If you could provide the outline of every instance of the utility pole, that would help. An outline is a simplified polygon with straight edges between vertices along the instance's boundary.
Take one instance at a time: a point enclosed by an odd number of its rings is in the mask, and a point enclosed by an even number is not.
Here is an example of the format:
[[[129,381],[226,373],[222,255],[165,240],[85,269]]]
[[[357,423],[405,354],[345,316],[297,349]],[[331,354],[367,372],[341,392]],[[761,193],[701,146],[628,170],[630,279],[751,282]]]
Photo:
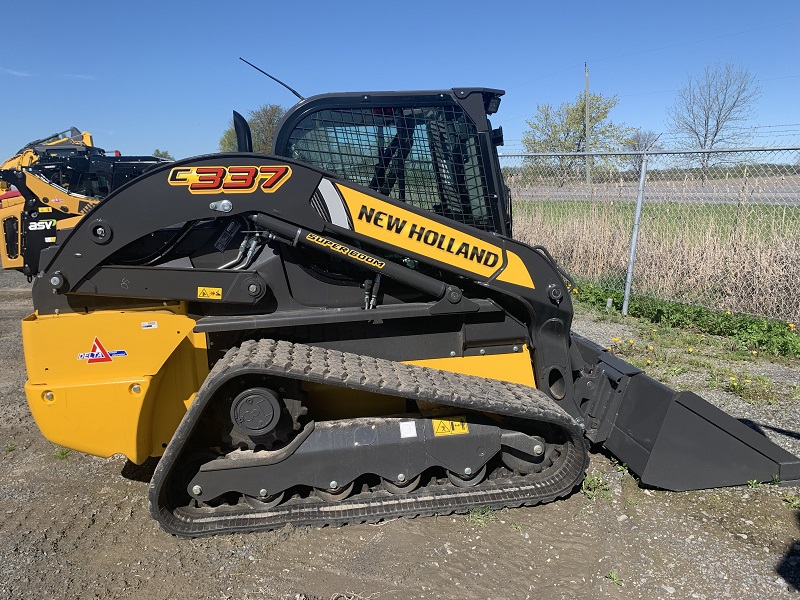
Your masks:
[[[590,150],[590,145],[589,98],[589,75],[587,63],[585,63],[585,152],[588,153]],[[591,158],[588,154],[585,157],[586,180],[587,186],[591,185]]]

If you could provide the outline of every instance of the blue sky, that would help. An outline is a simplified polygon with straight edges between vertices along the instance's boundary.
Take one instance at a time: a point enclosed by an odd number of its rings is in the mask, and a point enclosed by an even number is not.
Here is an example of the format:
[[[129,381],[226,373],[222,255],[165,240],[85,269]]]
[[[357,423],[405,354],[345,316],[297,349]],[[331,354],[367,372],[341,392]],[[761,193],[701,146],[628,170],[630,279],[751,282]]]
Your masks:
[[[504,127],[507,152],[521,148],[521,138],[538,104],[570,102],[584,89],[584,62],[589,63],[591,91],[620,97],[611,119],[658,132],[666,131],[666,111],[687,75],[700,73],[707,64],[731,62],[749,68],[759,80],[763,92],[757,107],[755,144],[800,145],[800,2],[785,0],[763,3],[731,1],[611,2],[444,2],[428,1],[358,2],[352,0],[287,2],[59,2],[42,0],[27,17],[6,22],[2,36],[4,51],[0,57],[0,160],[10,156],[26,142],[74,126],[93,133],[96,145],[128,154],[148,154],[158,147],[180,158],[214,151],[234,109],[245,112],[267,103],[293,105],[296,97],[237,59],[242,55],[307,96],[325,92],[447,88],[473,86],[501,88],[507,92],[492,125]]]

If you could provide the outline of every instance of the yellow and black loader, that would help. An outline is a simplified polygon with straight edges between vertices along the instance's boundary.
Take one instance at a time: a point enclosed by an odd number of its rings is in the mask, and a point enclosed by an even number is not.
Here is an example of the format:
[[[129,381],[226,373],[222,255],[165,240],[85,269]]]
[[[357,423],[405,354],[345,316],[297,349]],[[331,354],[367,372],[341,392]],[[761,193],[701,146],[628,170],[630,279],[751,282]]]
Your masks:
[[[470,510],[473,506],[512,507],[546,502],[570,494],[585,476],[590,443],[609,449],[648,485],[680,490],[800,478],[800,460],[689,391],[677,393],[572,331],[571,280],[542,246],[531,247],[511,239],[512,215],[496,152],[503,136],[486,118],[497,110],[503,91],[471,88],[434,91],[327,94],[300,101],[281,121],[271,156],[251,153],[247,123],[235,117],[240,152],[208,155],[156,165],[103,199],[37,252],[33,296],[35,311],[22,324],[28,379],[25,391],[35,420],[46,437],[63,446],[101,456],[121,453],[137,464],[160,455],[149,492],[150,511],[166,530],[184,537],[279,527],[287,523],[326,525]],[[48,206],[30,189],[28,211]],[[2,171],[0,178],[11,180],[18,172]]]

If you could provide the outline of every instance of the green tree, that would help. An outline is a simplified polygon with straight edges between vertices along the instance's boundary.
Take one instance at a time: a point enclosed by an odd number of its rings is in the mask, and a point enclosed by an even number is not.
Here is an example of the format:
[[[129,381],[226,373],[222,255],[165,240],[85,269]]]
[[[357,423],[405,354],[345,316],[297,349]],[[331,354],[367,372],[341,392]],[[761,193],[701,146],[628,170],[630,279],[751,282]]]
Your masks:
[[[537,106],[536,115],[530,120],[526,121],[530,129],[523,134],[522,142],[528,152],[535,153],[552,153],[609,152],[618,150],[628,141],[634,130],[623,123],[613,123],[608,116],[618,102],[617,96],[606,97],[601,94],[589,93],[589,148],[586,143],[585,102],[585,94],[581,93],[573,103],[563,103],[556,108],[549,104]],[[569,177],[578,175],[585,164],[584,157],[566,156],[557,156],[546,161],[555,172],[559,185],[563,185]],[[594,160],[595,166],[611,162]]]
[[[255,110],[250,112],[247,121],[250,126],[254,153],[270,153],[272,149],[273,138],[277,130],[277,126],[286,111],[285,107],[275,104],[266,104]],[[233,122],[230,121],[228,127],[221,136],[219,143],[219,152],[237,152],[237,142]]]
[[[161,158],[174,161],[176,159],[168,151],[164,150],[163,151],[157,148],[153,151],[152,156],[157,158]]]

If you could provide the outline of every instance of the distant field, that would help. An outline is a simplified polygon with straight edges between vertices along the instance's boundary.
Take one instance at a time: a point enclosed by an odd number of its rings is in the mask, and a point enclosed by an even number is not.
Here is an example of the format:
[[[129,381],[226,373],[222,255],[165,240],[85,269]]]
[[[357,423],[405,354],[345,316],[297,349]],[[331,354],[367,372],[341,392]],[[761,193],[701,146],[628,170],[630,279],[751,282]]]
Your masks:
[[[635,293],[700,304],[713,308],[750,313],[788,320],[800,320],[800,225],[800,203],[732,202],[698,202],[696,198],[685,201],[660,200],[659,188],[668,184],[663,182],[659,185],[648,184],[647,199],[643,206],[634,272],[633,289]],[[621,289],[624,285],[636,204],[628,189],[617,200],[605,193],[593,200],[547,200],[549,189],[537,189],[538,199],[530,199],[518,189],[514,196],[514,235],[524,242],[545,245],[560,263],[576,277],[593,280],[611,288]]]

